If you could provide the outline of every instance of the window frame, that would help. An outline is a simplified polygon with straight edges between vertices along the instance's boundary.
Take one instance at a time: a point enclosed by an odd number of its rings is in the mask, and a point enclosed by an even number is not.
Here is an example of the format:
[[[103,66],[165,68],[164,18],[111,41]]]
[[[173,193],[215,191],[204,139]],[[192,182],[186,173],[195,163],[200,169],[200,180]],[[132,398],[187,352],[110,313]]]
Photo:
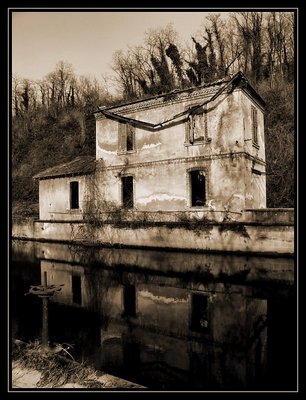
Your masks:
[[[207,169],[204,167],[195,167],[187,170],[187,175],[188,195],[188,206],[193,209],[198,209],[202,210],[204,209],[208,209],[208,176]],[[196,172],[197,171],[202,171],[205,178],[205,204],[201,205],[193,205],[192,198],[193,198],[192,173]]]
[[[136,129],[135,125],[133,123],[125,122],[120,122],[119,120],[118,125],[118,143],[117,154],[126,154],[135,153],[136,151],[135,135]],[[129,138],[131,139],[132,147],[132,149],[128,149],[128,144]]]
[[[251,123],[252,139],[252,143],[254,147],[259,148],[258,135],[258,112],[257,108],[253,105],[251,105]]]
[[[205,106],[202,106],[202,112],[189,114],[185,121],[185,138],[184,145],[187,146],[191,146],[202,145],[210,142],[211,140],[208,136],[208,130],[207,109],[207,105],[203,105]],[[195,135],[194,133],[195,125],[195,119],[197,116],[201,116],[204,130],[200,140],[194,140]],[[186,110],[189,110],[195,107],[201,105],[199,104],[193,104],[186,107]],[[192,136],[191,133],[191,128],[192,130]],[[191,136],[192,138],[193,140],[191,140]]]
[[[133,175],[122,175],[121,178],[120,183],[121,181],[121,207],[124,209],[133,209],[135,206],[135,194],[134,182],[135,180]],[[128,207],[125,205],[124,198],[124,185],[123,181],[127,178],[131,178],[132,180],[132,206]]]

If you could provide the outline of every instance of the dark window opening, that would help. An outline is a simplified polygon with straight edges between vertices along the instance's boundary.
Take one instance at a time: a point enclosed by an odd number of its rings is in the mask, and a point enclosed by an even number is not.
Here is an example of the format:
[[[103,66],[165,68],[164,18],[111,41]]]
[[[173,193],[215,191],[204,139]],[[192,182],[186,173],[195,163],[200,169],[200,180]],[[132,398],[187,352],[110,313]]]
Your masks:
[[[71,209],[78,209],[79,207],[79,182],[75,181],[74,182],[70,182],[70,199]]]
[[[124,315],[133,317],[136,316],[136,293],[135,286],[133,285],[126,285],[125,287],[124,285],[123,297]]]
[[[189,354],[190,370],[190,371],[194,380],[200,379],[203,380],[207,381],[209,378],[209,359],[207,355],[205,354],[197,353],[193,351]]]
[[[256,108],[252,106],[251,110],[252,118],[252,132],[253,142],[256,144],[258,144],[258,127],[257,114],[257,110]]]
[[[255,378],[259,379],[260,378],[261,378],[263,370],[262,353],[262,346],[261,341],[259,338],[256,344],[254,349],[255,371]]]
[[[128,124],[126,126],[127,131],[126,132],[126,149],[127,151],[131,151],[134,150],[134,143],[135,131],[133,126]]]
[[[126,177],[122,177],[122,193],[123,207],[126,208],[133,208],[133,178],[132,176],[128,176]]]
[[[140,344],[136,342],[132,342],[131,343],[130,338],[123,338],[123,363],[125,367],[126,371],[127,377],[130,376],[135,378],[135,374],[138,374],[140,371],[141,362],[140,351]]]
[[[191,188],[192,206],[204,206],[206,202],[206,198],[205,177],[204,171],[200,171],[196,170],[198,171],[191,171],[190,176],[191,174]]]
[[[81,283],[81,277],[77,275],[72,275],[72,287],[73,303],[75,303],[81,305],[82,303]]]
[[[191,308],[192,306],[191,317],[191,329],[195,331],[201,331],[199,332],[207,331],[208,327],[208,299],[206,295],[193,294],[192,297]]]

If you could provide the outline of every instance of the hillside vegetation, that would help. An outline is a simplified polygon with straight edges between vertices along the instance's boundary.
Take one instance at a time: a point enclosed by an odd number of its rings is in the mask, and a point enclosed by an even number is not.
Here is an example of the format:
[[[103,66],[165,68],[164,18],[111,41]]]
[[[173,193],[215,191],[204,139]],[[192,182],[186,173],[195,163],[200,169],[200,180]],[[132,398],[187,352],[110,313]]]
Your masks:
[[[113,105],[183,88],[205,84],[241,70],[266,102],[265,127],[267,171],[267,189],[268,207],[294,207],[294,174],[295,126],[294,111],[294,14],[287,12],[242,12],[233,14],[226,20],[217,14],[212,14],[203,21],[203,25],[185,47],[180,43],[179,36],[171,25],[147,32],[141,45],[116,51],[113,56],[113,78],[106,84],[117,87],[116,96],[110,94],[98,79],[75,75],[72,64],[60,61],[50,73],[41,80],[33,81],[14,76],[12,80],[12,106],[11,159],[13,212],[29,215],[37,212],[38,194],[38,182],[32,180],[33,175],[49,167],[72,160],[78,155],[95,155],[95,123],[93,112],[101,105]]]

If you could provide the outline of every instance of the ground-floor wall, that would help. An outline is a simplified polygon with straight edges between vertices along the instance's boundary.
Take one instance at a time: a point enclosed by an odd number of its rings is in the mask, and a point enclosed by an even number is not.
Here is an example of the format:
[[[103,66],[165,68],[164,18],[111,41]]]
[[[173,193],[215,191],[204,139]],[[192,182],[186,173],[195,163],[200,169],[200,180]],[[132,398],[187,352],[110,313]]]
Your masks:
[[[265,183],[265,174],[259,175],[252,172],[252,161],[248,159],[244,153],[211,155],[188,158],[188,157],[148,163],[132,163],[104,168],[97,165],[96,180],[96,185],[99,189],[100,205],[99,199],[95,199],[99,205],[98,209],[104,211],[107,204],[119,207],[124,206],[124,178],[130,176],[132,180],[132,185],[128,190],[132,192],[133,208],[140,211],[170,211],[203,210],[219,212],[241,212],[245,207],[260,208],[266,206]],[[199,170],[204,178],[198,185],[204,186],[205,205],[195,205],[193,197],[198,195],[195,181],[191,175]],[[264,171],[264,164],[259,167]]]
[[[94,175],[76,175],[78,176],[59,177],[39,180],[39,215],[41,220],[80,220],[88,208],[88,204],[91,200],[94,188],[93,182],[94,180]],[[73,190],[71,185],[75,185]]]
[[[227,154],[188,157],[154,162],[132,163],[104,167],[103,160],[97,161],[96,173],[84,176],[62,177],[40,180],[39,188],[40,220],[52,220],[73,221],[85,219],[90,215],[116,211],[124,209],[130,209],[137,212],[208,212],[218,214],[226,213],[232,219],[238,220],[243,209],[247,208],[261,208],[266,206],[265,187],[265,176],[261,172],[253,173],[252,168],[253,162],[243,153]],[[259,167],[264,171],[264,164]]]

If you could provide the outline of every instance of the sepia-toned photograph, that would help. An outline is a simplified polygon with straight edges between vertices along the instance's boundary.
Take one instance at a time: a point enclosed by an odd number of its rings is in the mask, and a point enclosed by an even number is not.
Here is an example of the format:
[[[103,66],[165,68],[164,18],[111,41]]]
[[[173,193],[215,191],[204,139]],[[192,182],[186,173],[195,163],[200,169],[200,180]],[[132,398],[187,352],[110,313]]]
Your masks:
[[[10,175],[10,251],[7,269],[9,278],[8,298],[9,330],[7,391],[11,393],[86,392],[210,392],[287,392],[298,393],[298,270],[295,241],[296,175],[296,146],[297,140],[296,105],[298,8],[201,8],[197,9],[127,8],[20,8],[7,8],[10,43],[9,111]]]

